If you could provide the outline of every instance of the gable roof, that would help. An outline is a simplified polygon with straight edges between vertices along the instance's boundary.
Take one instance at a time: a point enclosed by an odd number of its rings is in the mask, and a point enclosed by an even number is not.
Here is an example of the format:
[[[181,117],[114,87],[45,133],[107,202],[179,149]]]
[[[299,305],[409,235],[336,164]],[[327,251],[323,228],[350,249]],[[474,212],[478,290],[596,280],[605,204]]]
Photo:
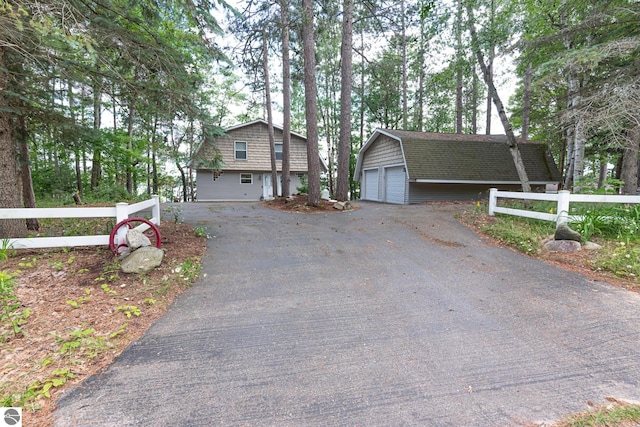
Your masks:
[[[520,182],[507,142],[506,135],[479,135],[449,134],[377,129],[358,154],[356,169],[356,178],[360,176],[364,154],[380,135],[385,135],[398,141],[402,151],[409,180],[423,182],[514,183]],[[554,183],[560,181],[560,174],[553,160],[546,150],[546,145],[539,143],[518,141],[518,147],[531,183]]]
[[[268,126],[268,122],[263,119],[258,119],[252,121],[232,126],[225,129],[225,134],[233,130],[240,129],[244,127],[252,126],[259,123]],[[296,132],[290,130],[290,134],[300,137],[306,141],[306,136]],[[276,129],[283,131],[283,126],[274,123],[273,126]]]

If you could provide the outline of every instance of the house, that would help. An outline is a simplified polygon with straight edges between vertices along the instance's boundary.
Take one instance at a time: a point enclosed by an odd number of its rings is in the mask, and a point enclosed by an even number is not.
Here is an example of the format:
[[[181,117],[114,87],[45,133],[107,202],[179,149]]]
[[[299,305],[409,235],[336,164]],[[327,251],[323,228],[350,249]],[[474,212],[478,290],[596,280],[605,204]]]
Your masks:
[[[402,204],[449,200],[475,200],[487,197],[489,188],[494,187],[504,190],[518,191],[522,188],[505,135],[480,135],[446,134],[377,129],[359,151],[354,177],[361,185],[360,199]],[[518,146],[533,190],[544,192],[547,184],[559,184],[560,173],[544,144],[529,142],[519,142]]]
[[[197,201],[239,201],[268,199],[274,196],[271,169],[271,161],[267,122],[263,120],[257,120],[227,128],[224,135],[215,138],[214,144],[200,145],[191,159],[190,166],[196,169]],[[308,171],[306,137],[291,131],[290,156],[290,191],[295,194],[301,185],[301,181]],[[281,194],[282,148],[283,128],[274,124],[276,157],[278,176],[277,194]],[[222,156],[223,168],[216,172],[207,166],[208,161],[218,155]],[[326,166],[320,157],[322,170],[326,170]]]

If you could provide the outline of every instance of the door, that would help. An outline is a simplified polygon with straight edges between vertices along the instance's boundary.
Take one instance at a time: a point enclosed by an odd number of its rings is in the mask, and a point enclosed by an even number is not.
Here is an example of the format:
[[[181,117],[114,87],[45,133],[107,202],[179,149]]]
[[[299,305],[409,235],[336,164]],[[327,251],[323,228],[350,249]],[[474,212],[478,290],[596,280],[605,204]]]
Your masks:
[[[263,174],[263,199],[272,199],[274,196],[272,179],[272,175],[270,174]],[[277,191],[278,196],[282,196],[282,190],[281,175],[278,175],[278,186]]]
[[[400,166],[398,167],[385,168],[385,202],[390,203],[401,204],[405,204],[405,183],[406,183],[404,167]]]
[[[272,178],[271,174],[263,174],[263,198],[266,199],[272,199],[273,197],[273,187]]]
[[[377,169],[373,169],[369,170],[364,170],[364,191],[363,200],[373,200],[378,201],[379,199],[378,185],[379,179],[379,174]]]

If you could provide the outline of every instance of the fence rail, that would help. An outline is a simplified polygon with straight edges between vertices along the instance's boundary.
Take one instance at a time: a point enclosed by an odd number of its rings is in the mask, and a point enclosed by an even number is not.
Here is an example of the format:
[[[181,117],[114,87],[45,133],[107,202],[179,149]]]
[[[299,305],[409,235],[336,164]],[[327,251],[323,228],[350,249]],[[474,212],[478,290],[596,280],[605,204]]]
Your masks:
[[[640,204],[640,196],[602,195],[594,195],[572,194],[568,191],[562,190],[557,193],[529,193],[502,191],[492,188],[489,194],[489,215],[493,216],[497,213],[531,218],[560,223],[572,220],[578,220],[582,217],[575,215],[570,215],[570,204],[574,202],[597,203],[611,203]],[[555,213],[549,213],[502,207],[497,206],[497,202],[499,198],[530,200],[555,201],[556,205]]]
[[[130,205],[126,203],[118,203],[113,207],[86,207],[64,208],[18,208],[0,209],[0,219],[63,218],[115,218],[116,224],[132,215],[141,211],[151,209],[151,222],[159,226],[161,217],[159,196],[154,195],[151,199]],[[27,249],[61,247],[82,246],[94,246],[109,245],[109,234],[105,235],[81,236],[38,237],[28,238],[12,238],[7,242],[13,249]]]

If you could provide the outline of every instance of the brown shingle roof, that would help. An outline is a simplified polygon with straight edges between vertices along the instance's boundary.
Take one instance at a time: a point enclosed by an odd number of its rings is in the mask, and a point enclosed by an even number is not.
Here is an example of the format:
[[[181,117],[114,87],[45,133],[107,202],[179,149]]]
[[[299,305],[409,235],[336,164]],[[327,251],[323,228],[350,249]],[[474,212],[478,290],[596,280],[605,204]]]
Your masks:
[[[390,130],[384,131],[401,139],[404,152],[409,179],[447,180],[457,180],[487,182],[505,181],[506,182],[519,182],[518,175],[504,135],[480,135],[444,134]],[[559,182],[560,174],[553,160],[548,154],[544,144],[529,142],[519,142],[518,146],[531,182]]]

